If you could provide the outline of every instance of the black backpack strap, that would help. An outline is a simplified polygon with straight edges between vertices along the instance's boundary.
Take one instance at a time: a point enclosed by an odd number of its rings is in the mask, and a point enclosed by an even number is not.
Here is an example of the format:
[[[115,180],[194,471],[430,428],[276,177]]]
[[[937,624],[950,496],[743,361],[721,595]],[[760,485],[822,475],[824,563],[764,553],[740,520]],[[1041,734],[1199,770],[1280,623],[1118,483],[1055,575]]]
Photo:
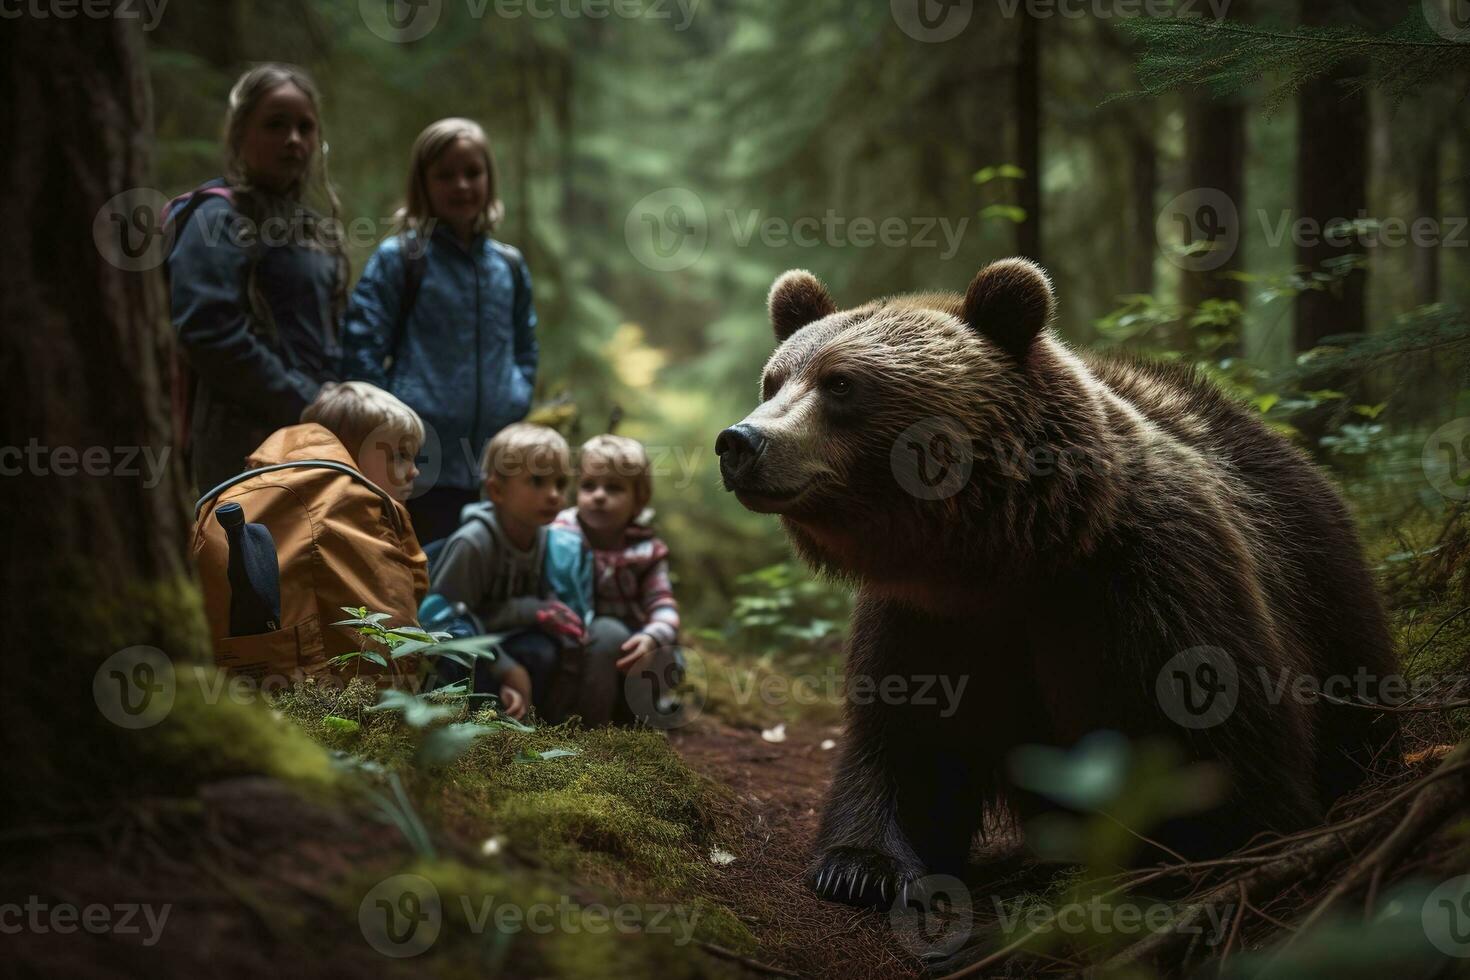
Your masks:
[[[328,460],[301,460],[269,465],[246,471],[228,479],[203,495],[197,502],[195,508],[195,517],[197,521],[205,505],[229,488],[261,474],[288,469],[318,468],[332,470],[348,475],[374,492],[382,501],[396,531],[402,535],[403,527],[393,498],[359,471],[340,462]]]
[[[524,289],[526,288],[522,271],[521,253],[512,247],[491,239],[491,244],[509,265],[513,282],[513,303],[517,303]]]
[[[396,364],[406,328],[406,322],[414,306],[426,272],[428,242],[420,236],[403,234],[400,238],[400,248],[404,265],[404,280],[400,296],[400,301],[389,349],[389,353]]]
[[[246,303],[251,315],[251,329],[273,337],[276,333],[274,317],[268,305],[260,294],[256,279],[259,266],[266,249],[259,235],[253,237],[247,248],[248,259],[244,286]],[[226,194],[214,193],[220,190],[231,191],[225,178],[213,178],[187,194],[178,210],[167,215],[164,227],[173,229],[173,238],[168,243],[169,252],[164,265],[165,280],[169,277],[168,261],[183,230],[198,208],[209,198],[223,198],[233,210],[235,203],[232,192]]]
[[[234,206],[225,195],[205,192],[227,187],[226,182],[221,178],[213,178],[188,193],[180,208],[167,214],[164,220],[165,230],[173,228],[173,238],[168,243],[169,257],[177,243],[179,236],[199,206],[212,197],[222,197]],[[164,269],[166,277],[168,267],[165,261]]]

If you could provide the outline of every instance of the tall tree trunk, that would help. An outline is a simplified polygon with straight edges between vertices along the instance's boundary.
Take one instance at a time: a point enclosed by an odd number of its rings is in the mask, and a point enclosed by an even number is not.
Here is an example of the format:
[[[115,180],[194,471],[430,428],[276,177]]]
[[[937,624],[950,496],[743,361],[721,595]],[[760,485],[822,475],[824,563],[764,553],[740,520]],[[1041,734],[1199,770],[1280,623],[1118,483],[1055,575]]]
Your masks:
[[[1354,240],[1328,242],[1328,226],[1332,221],[1354,220],[1367,208],[1368,102],[1365,92],[1346,94],[1343,82],[1363,72],[1365,65],[1354,59],[1304,84],[1298,97],[1297,200],[1301,218],[1314,220],[1322,234],[1304,237],[1297,245],[1297,263],[1313,271],[1322,271],[1323,263],[1362,249]],[[1325,336],[1365,331],[1366,273],[1359,268],[1325,290],[1306,290],[1296,300],[1295,342],[1298,352],[1315,347]],[[1330,25],[1341,6],[1333,0],[1300,0],[1301,22],[1308,27]]]
[[[531,268],[538,268],[540,255],[533,233],[533,204],[531,198],[531,153],[536,130],[532,102],[531,80],[532,58],[521,50],[516,56],[516,95],[515,198],[509,208],[514,210],[522,249]]]
[[[1018,153],[1017,165],[1025,172],[1019,187],[1019,205],[1025,212],[1025,219],[1016,227],[1016,244],[1018,253],[1039,262],[1043,261],[1041,250],[1041,225],[1042,219],[1040,134],[1041,130],[1040,63],[1041,58],[1039,20],[1023,12],[1020,18],[1018,52],[1015,80],[1015,100]]]
[[[1187,188],[1216,190],[1233,204],[1237,225],[1243,224],[1246,215],[1245,158],[1247,147],[1245,106],[1238,97],[1215,98],[1203,92],[1190,98],[1185,107],[1185,180]],[[1207,270],[1185,270],[1181,282],[1181,302],[1195,308],[1208,300],[1241,302],[1243,297],[1242,283],[1231,275],[1244,269],[1244,240],[1243,227],[1225,230],[1233,246],[1224,262]],[[1248,0],[1238,0],[1229,7],[1230,20],[1248,22],[1251,13]],[[1238,325],[1242,333],[1233,345],[1217,350],[1216,355],[1222,357],[1240,353],[1245,347],[1244,321]],[[1188,344],[1191,340],[1184,336],[1179,343]]]
[[[562,182],[562,224],[574,240],[580,240],[590,254],[605,254],[599,236],[606,236],[614,225],[608,212],[604,191],[609,179],[606,164],[597,156],[584,151],[579,137],[584,118],[591,127],[604,116],[604,90],[593,73],[601,64],[601,56],[607,44],[607,28],[605,21],[584,19],[568,23],[575,56],[568,52],[561,96],[564,105],[557,120],[561,130],[563,159]],[[610,296],[616,286],[605,263],[586,263],[585,282],[580,285],[596,295]],[[568,273],[581,263],[567,265]]]
[[[151,185],[152,117],[138,21],[114,16],[67,18],[22,16],[0,29],[0,61],[8,95],[0,106],[0,141],[6,148],[0,194],[4,263],[0,267],[0,371],[6,379],[0,405],[20,452],[8,447],[0,461],[11,474],[0,479],[0,527],[7,546],[0,562],[0,603],[14,643],[6,709],[0,712],[0,745],[19,768],[0,790],[0,810],[17,819],[36,819],[2,801],[55,801],[70,790],[102,798],[141,775],[122,766],[110,773],[96,763],[139,743],[103,719],[93,696],[93,676],[104,659],[123,647],[147,643],[182,661],[201,655],[203,629],[184,554],[184,473],[171,448],[164,363],[171,342],[158,270],[126,271],[136,247],[150,241],[158,218],[144,191],[117,206],[117,195]],[[66,741],[84,744],[89,758],[59,761]],[[80,788],[74,769],[97,781]]]
[[[1185,182],[1188,187],[1221,191],[1234,205],[1238,222],[1246,215],[1244,167],[1246,146],[1246,119],[1244,107],[1234,100],[1219,100],[1200,94],[1191,99],[1186,109],[1185,133]],[[1234,249],[1225,263],[1206,271],[1185,271],[1181,284],[1181,299],[1187,305],[1196,306],[1208,299],[1241,301],[1242,282],[1225,274],[1243,268],[1243,236],[1237,234]]]
[[[1129,176],[1130,195],[1132,208],[1129,259],[1128,290],[1137,293],[1152,294],[1154,287],[1154,262],[1157,246],[1155,195],[1158,183],[1158,155],[1152,128],[1152,112],[1143,124],[1135,127],[1128,137],[1128,149],[1131,172]]]
[[[1440,211],[1441,131],[1437,126],[1426,138],[1426,142],[1417,156],[1414,178],[1415,205],[1414,220],[1432,219],[1440,229]],[[1416,303],[1422,305],[1438,302],[1440,287],[1440,241],[1437,233],[1427,244],[1414,244],[1413,280]],[[1411,243],[1418,236],[1411,234]]]

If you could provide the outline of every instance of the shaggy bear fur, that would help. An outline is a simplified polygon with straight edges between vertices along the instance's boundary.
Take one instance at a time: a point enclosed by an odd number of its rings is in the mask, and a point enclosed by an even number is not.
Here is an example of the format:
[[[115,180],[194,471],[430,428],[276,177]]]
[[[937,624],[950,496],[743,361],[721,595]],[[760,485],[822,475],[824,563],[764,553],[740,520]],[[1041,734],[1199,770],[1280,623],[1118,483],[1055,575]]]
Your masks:
[[[1040,803],[1006,781],[1009,750],[1027,743],[1065,747],[1097,729],[1174,740],[1190,759],[1215,761],[1230,781],[1223,804],[1147,829],[1154,840],[1191,858],[1222,853],[1262,830],[1287,832],[1312,824],[1397,738],[1394,717],[1293,696],[1298,678],[1368,677],[1347,693],[1376,698],[1376,684],[1395,664],[1380,602],[1343,502],[1309,459],[1190,369],[1114,356],[1076,354],[1046,329],[1055,301],[1046,273],[1029,261],[1011,258],[981,269],[965,294],[899,296],[839,312],[826,288],[806,271],[788,272],[772,288],[768,307],[779,345],[763,371],[760,406],[716,442],[726,485],[753,511],[776,513],[799,555],[818,569],[859,586],[846,671],[878,692],[884,678],[902,677],[913,694],[927,675],[969,680],[951,713],[931,698],[849,697],[843,753],[822,823],[809,880],[822,896],[860,904],[885,903],[925,874],[960,870],[986,813],[1027,817]],[[1234,683],[1234,709],[1207,725],[1180,724],[1178,702]]]

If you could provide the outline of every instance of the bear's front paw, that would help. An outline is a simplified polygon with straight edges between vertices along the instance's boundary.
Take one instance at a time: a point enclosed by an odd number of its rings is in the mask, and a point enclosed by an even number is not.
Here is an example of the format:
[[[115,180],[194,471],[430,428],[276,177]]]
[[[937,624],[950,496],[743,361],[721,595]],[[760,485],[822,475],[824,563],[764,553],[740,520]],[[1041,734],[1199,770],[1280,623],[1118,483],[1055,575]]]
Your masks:
[[[916,864],[901,861],[883,853],[856,848],[838,847],[823,853],[808,871],[807,881],[819,897],[852,905],[888,907],[898,898],[907,899],[924,873],[924,869]]]

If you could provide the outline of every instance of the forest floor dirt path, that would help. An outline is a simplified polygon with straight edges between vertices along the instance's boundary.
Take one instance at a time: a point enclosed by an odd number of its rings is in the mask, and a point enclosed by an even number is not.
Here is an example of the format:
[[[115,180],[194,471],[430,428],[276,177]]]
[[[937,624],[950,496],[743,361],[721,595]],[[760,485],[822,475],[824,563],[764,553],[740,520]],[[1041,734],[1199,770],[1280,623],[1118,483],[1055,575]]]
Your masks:
[[[820,748],[824,740],[841,738],[839,727],[801,726],[779,742],[764,741],[760,732],[706,718],[671,735],[671,743],[693,769],[729,789],[733,797],[727,825],[740,829],[731,849],[736,859],[710,876],[708,890],[741,918],[763,947],[754,958],[805,977],[857,980],[868,977],[917,977],[920,964],[897,943],[886,914],[819,901],[802,880],[838,752]]]

